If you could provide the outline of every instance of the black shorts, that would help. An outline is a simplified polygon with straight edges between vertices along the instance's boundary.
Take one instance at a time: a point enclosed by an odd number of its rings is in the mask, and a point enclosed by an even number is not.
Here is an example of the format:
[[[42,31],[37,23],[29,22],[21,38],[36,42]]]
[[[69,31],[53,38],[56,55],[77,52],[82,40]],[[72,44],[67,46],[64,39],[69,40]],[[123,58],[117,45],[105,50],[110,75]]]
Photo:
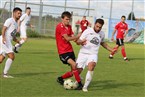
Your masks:
[[[116,44],[120,46],[124,45],[124,43],[123,39],[116,39]]]
[[[67,63],[68,59],[71,59],[75,61],[75,56],[74,52],[67,52],[69,53],[60,54],[59,57],[63,64],[68,64],[68,61]]]

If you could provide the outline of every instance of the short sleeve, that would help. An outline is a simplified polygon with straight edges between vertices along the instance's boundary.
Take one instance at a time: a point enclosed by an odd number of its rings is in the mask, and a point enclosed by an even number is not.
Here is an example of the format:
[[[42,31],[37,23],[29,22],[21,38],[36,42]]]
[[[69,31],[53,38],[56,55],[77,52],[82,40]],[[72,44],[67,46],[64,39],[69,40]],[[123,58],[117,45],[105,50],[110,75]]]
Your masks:
[[[85,30],[81,35],[79,39],[82,40],[83,40],[87,37],[88,31],[89,30]]]
[[[26,14],[24,14],[20,17],[20,21],[23,21],[26,16]]]
[[[117,23],[115,27],[116,30],[118,30],[119,26],[120,23]]]
[[[7,19],[4,24],[5,27],[9,27],[11,23],[11,20],[9,19]]]

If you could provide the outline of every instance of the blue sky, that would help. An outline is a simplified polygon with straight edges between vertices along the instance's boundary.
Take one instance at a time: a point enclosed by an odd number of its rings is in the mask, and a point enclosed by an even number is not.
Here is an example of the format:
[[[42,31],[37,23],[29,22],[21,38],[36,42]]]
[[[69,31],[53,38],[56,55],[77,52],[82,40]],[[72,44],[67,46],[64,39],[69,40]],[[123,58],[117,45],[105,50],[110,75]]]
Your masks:
[[[90,16],[94,16],[99,17],[103,16],[105,18],[109,18],[110,16],[110,8],[111,0],[90,0],[90,6],[91,9],[95,9],[94,11],[90,11]],[[112,18],[119,18],[123,15],[128,16],[132,9],[132,0],[113,0],[112,7]],[[145,18],[145,14],[144,16],[145,10],[145,0],[134,0],[134,5],[133,9],[136,17],[141,18]],[[88,8],[88,2],[89,0],[67,0],[67,6],[74,7]],[[55,5],[63,6],[65,4],[65,0],[42,0],[44,4]],[[56,13],[60,13],[65,9],[63,8],[49,8],[45,6],[44,8],[44,12],[52,13],[52,12]],[[69,9],[66,10],[73,11],[75,15],[76,14],[87,15],[88,13],[86,12],[85,14],[85,10]],[[32,6],[28,5],[33,8],[32,9],[33,14],[39,13],[39,6]],[[17,0],[15,1],[22,2],[28,2],[38,3],[41,1],[39,0],[32,0]],[[5,2],[10,0],[0,0],[0,7],[3,7],[4,3]],[[9,8],[8,5],[7,8]],[[13,1],[15,0],[12,0]],[[24,5],[23,6],[24,8]]]

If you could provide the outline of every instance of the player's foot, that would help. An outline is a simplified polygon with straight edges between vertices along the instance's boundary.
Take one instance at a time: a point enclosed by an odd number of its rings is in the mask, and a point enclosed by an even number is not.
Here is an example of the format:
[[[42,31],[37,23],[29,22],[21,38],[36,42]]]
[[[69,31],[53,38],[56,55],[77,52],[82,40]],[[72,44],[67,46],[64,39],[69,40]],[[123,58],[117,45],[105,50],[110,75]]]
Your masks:
[[[83,89],[82,87],[83,92],[88,92],[88,89],[83,87]]]
[[[127,58],[125,58],[124,61],[128,62],[130,60]]]
[[[20,53],[18,52],[16,47],[14,47],[14,52],[16,53]]]
[[[82,90],[83,86],[81,83],[79,85],[78,83],[78,87],[74,90]]]
[[[6,78],[13,78],[15,77],[5,74],[3,74],[3,77]]]
[[[64,81],[62,77],[58,77],[57,80],[57,82],[61,84],[62,86],[64,83]]]
[[[111,55],[109,55],[109,59],[113,59],[113,56]]]

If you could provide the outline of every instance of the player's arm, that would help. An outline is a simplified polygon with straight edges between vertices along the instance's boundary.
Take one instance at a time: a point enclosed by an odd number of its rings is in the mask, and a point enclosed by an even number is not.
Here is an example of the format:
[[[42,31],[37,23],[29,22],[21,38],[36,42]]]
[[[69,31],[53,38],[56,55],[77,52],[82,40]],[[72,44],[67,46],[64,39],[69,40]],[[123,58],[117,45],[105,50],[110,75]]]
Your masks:
[[[80,37],[76,36],[68,36],[67,34],[63,34],[64,39],[67,41],[73,41],[78,39]]]
[[[19,41],[15,36],[13,39],[13,41],[20,44]]]
[[[86,39],[80,40],[82,39],[78,39],[76,42],[77,45],[86,45],[86,41],[88,41]]]
[[[101,45],[106,49],[111,52],[115,52],[114,51],[107,43],[103,42],[101,42]]]
[[[111,40],[114,41],[114,36],[117,30],[115,28],[114,31],[113,30]]]
[[[16,22],[18,23],[18,27],[17,32],[20,32],[20,26],[22,21],[20,19]]]
[[[2,31],[2,41],[5,45],[6,42],[6,38],[5,35],[7,28],[6,26],[3,26]]]

